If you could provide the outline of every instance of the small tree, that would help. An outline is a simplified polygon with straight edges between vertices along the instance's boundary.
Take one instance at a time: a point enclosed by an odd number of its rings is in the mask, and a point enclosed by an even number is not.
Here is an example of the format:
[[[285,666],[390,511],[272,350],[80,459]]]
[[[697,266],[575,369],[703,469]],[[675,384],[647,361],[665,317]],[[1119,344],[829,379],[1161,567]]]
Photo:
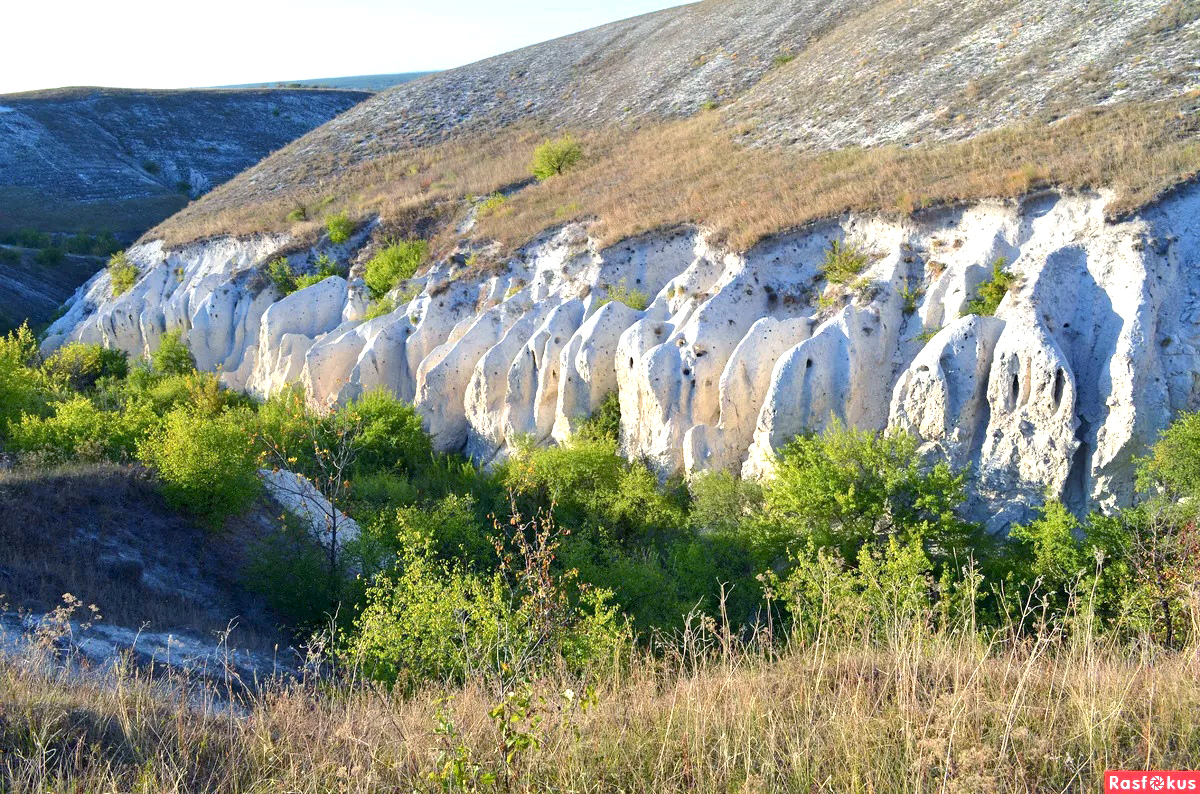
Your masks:
[[[340,554],[344,527],[342,510],[350,496],[350,476],[361,447],[362,420],[358,412],[346,410],[321,413],[309,406],[301,389],[292,389],[277,399],[273,414],[278,421],[272,427],[259,429],[258,440],[261,451],[261,464],[275,472],[291,472],[296,478],[280,477],[275,479],[275,487],[295,498],[312,514],[319,516],[322,537],[318,538],[326,552],[332,592],[336,595],[339,589],[341,565]]]
[[[540,181],[544,181],[555,175],[559,175],[573,167],[581,160],[583,155],[582,148],[574,138],[568,135],[555,140],[548,140],[536,148],[531,166],[531,172]]]
[[[182,339],[182,330],[175,329],[165,333],[161,336],[159,346],[152,356],[152,361],[156,370],[165,375],[183,375],[196,371],[195,360],[187,345]]]
[[[993,316],[1004,297],[1016,284],[1016,276],[1004,269],[1008,261],[1003,257],[999,257],[993,263],[990,278],[979,285],[977,295],[966,306],[964,314],[976,314],[982,316]]]

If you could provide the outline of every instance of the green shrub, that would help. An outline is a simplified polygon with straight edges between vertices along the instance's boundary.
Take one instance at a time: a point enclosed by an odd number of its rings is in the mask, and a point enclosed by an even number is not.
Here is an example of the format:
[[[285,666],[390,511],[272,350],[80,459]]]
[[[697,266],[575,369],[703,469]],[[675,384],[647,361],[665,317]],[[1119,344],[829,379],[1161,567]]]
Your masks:
[[[477,212],[480,218],[491,214],[503,206],[507,199],[502,193],[496,192],[491,194],[479,203]]]
[[[536,148],[531,165],[531,173],[541,182],[553,176],[561,174],[573,167],[582,159],[583,154],[581,146],[570,136],[565,136],[555,140],[548,140]]]
[[[34,257],[37,263],[44,266],[53,266],[62,264],[65,260],[65,250],[56,246],[53,246],[40,249]]]
[[[195,371],[195,360],[186,343],[182,341],[182,332],[179,328],[161,334],[158,347],[152,355],[153,365],[158,372],[167,375],[185,375]]]
[[[308,216],[306,207],[302,205],[290,211],[286,217],[287,220],[291,222],[300,222],[306,220]]]
[[[613,300],[622,303],[633,309],[643,312],[649,304],[649,298],[646,292],[627,286],[626,280],[622,278],[617,284],[609,289],[605,298],[599,301],[598,305],[602,306]]]
[[[339,245],[348,241],[353,233],[356,225],[349,219],[345,213],[337,213],[326,218],[326,229],[330,242]]]
[[[157,470],[164,495],[170,504],[187,511],[211,528],[219,528],[227,517],[244,512],[261,491],[256,454],[249,434],[229,412],[213,417],[201,416],[186,408],[178,408],[166,416],[162,427],[138,445],[138,456]]]
[[[917,452],[917,441],[904,432],[881,435],[843,427],[835,422],[824,434],[798,437],[781,451],[773,479],[764,486],[768,517],[789,538],[820,548],[832,547],[853,564],[863,546],[877,546],[895,536],[902,545],[919,540],[937,562],[951,559],[956,554],[984,548],[980,530],[962,519],[957,511],[965,498],[965,473],[955,473],[944,463],[925,468]]]
[[[376,471],[415,472],[428,465],[433,456],[432,441],[424,429],[421,417],[412,406],[399,400],[389,392],[379,389],[367,393],[339,409],[343,413],[356,416],[360,424],[357,469],[361,471]]]
[[[37,340],[26,324],[4,336],[0,336],[0,438],[5,437],[9,424],[20,420],[24,413],[44,414],[55,390],[41,369],[34,366],[38,360],[39,348]]]
[[[79,343],[71,343],[60,348],[44,361],[42,367],[51,379],[64,384],[68,388],[77,392],[88,392],[93,390],[101,378],[125,379],[129,371],[127,354],[123,351]]]
[[[762,485],[757,482],[738,478],[726,471],[703,472],[694,477],[689,486],[692,498],[689,522],[698,531],[726,534],[738,533],[762,511],[763,501]]]
[[[828,282],[832,284],[847,285],[856,280],[869,263],[869,256],[852,245],[845,245],[835,240],[830,243],[821,266],[821,271]]]
[[[281,530],[269,534],[251,548],[246,556],[249,561],[245,577],[250,590],[264,596],[269,606],[287,620],[288,624],[300,631],[311,631],[328,627],[330,616],[337,614],[337,596],[329,575],[325,550],[313,539],[309,526],[287,514]]]
[[[993,262],[990,278],[979,285],[976,297],[969,301],[963,313],[965,315],[976,314],[982,316],[993,316],[1004,297],[1016,284],[1016,276],[1004,269],[1006,265],[1006,258],[1000,257]]]
[[[557,669],[576,675],[599,666],[609,666],[628,641],[628,634],[603,590],[590,589],[573,603],[567,592],[570,576],[552,574],[556,538],[539,526],[517,526],[512,535],[514,550],[496,573],[470,573],[463,566],[441,562],[419,549],[405,553],[395,573],[378,577],[366,595],[366,605],[356,623],[350,649],[370,676],[408,692],[429,681],[460,683],[474,676],[506,686]]]
[[[395,300],[386,297],[371,301],[364,316],[364,321],[369,321],[390,314],[395,311],[397,307]]]
[[[54,415],[44,418],[27,414],[10,429],[13,448],[39,465],[56,465],[75,461],[126,460],[134,456],[138,444],[158,422],[156,415],[143,407],[136,407],[128,412],[106,411],[99,409],[87,397],[77,396],[54,405]]]
[[[130,260],[124,251],[119,251],[110,257],[107,267],[112,293],[114,297],[124,294],[135,285],[140,275],[139,268]]]
[[[619,396],[617,392],[611,392],[604,397],[597,409],[579,426],[578,437],[586,441],[606,441],[615,445],[620,443],[621,419]]]
[[[279,257],[267,263],[266,274],[281,297],[286,296],[297,290],[296,275],[288,260],[284,257]]]
[[[409,240],[391,244],[376,253],[367,263],[364,280],[375,300],[381,299],[401,282],[413,277],[428,255],[428,244],[422,240]]]
[[[19,264],[21,260],[21,253],[18,251],[10,248],[0,247],[0,264],[12,265]]]

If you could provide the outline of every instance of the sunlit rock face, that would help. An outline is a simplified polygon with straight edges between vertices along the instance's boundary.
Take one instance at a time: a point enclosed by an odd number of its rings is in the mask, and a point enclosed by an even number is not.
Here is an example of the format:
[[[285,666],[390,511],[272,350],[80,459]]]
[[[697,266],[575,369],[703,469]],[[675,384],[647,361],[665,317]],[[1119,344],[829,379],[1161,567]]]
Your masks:
[[[83,287],[48,335],[47,349],[71,340],[102,343],[139,355],[154,349],[164,330],[182,328],[201,368],[220,372],[230,386],[265,395],[297,382],[324,405],[382,387],[417,405],[437,446],[489,463],[519,440],[560,443],[613,391],[620,397],[623,452],[648,460],[663,474],[721,469],[749,476],[769,476],[776,454],[795,434],[841,424],[874,430],[901,429],[916,435],[926,456],[972,469],[971,510],[998,530],[1053,493],[1077,510],[1111,508],[1131,497],[1133,461],[1177,412],[1200,406],[1200,188],[1188,187],[1129,221],[1106,221],[1103,196],[1049,194],[1018,202],[987,202],[898,221],[851,215],[735,253],[714,246],[702,229],[676,229],[598,249],[578,223],[532,243],[503,268],[483,274],[449,262],[436,263],[423,278],[419,295],[389,314],[365,322],[366,296],[361,280],[333,277],[280,300],[259,268],[288,242],[285,238],[219,239],[169,251],[152,242],[129,252],[143,272],[135,288],[113,300],[105,272]],[[1000,257],[1018,280],[991,318],[963,312]],[[869,254],[867,266],[853,284],[828,285],[821,266],[833,241]]]

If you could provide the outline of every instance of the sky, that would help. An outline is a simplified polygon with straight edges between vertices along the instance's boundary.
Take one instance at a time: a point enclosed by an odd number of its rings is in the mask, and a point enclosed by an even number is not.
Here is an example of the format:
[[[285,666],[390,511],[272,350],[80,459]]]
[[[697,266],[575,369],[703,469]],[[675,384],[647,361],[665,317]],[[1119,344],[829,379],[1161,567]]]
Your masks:
[[[8,4],[3,16],[7,33],[0,51],[0,93],[78,85],[150,88],[180,88],[445,69],[611,21],[681,4],[681,0],[608,0],[591,3],[561,4],[526,0],[392,0],[200,0],[186,3],[178,0],[45,0]]]

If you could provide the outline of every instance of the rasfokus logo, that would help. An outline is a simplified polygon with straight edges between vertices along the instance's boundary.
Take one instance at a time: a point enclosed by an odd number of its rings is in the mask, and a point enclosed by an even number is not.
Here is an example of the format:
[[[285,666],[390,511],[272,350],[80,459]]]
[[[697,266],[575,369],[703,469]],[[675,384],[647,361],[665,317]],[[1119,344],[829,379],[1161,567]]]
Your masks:
[[[1105,771],[1105,792],[1147,792],[1200,791],[1200,772],[1174,770],[1170,771],[1156,770],[1152,771]]]

